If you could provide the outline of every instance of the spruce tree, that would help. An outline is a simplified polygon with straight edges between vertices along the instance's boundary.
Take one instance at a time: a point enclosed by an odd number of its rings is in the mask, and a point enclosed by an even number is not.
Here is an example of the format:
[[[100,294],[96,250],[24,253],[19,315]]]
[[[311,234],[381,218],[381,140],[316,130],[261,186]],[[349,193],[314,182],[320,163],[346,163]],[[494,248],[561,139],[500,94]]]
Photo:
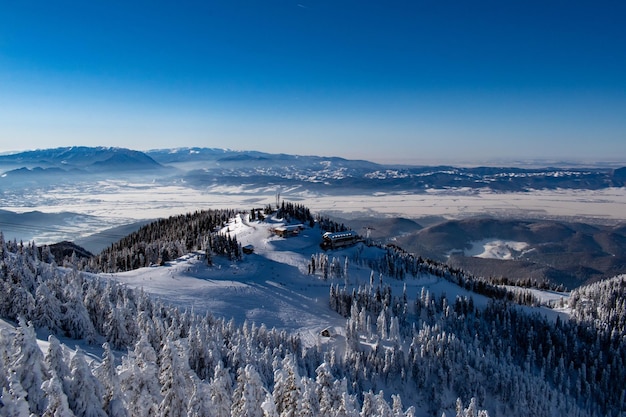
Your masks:
[[[29,405],[31,411],[36,414],[41,414],[45,406],[45,395],[41,388],[43,381],[49,378],[48,373],[44,366],[44,360],[43,355],[38,345],[34,329],[31,323],[26,324],[23,319],[20,319],[20,325],[17,329],[16,336],[13,344],[14,348],[13,356],[10,367],[10,372],[14,373],[21,386],[26,392]]]
[[[100,383],[92,373],[82,351],[79,348],[71,361],[71,374],[70,378],[68,399],[69,405],[76,417],[107,417],[103,409],[102,398],[102,387]]]

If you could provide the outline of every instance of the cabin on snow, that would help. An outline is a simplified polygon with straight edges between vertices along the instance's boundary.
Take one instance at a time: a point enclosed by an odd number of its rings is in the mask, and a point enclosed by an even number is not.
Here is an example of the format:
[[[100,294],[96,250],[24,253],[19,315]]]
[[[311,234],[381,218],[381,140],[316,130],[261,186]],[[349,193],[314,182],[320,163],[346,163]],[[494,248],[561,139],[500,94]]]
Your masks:
[[[325,249],[329,248],[333,249],[341,247],[348,246],[354,244],[358,242],[359,238],[358,234],[354,231],[344,231],[342,232],[337,232],[333,233],[329,232],[324,233],[323,238],[322,247]]]
[[[249,245],[243,246],[242,249],[243,253],[246,254],[252,254],[254,251],[254,246],[250,244]]]
[[[304,229],[304,227],[301,223],[297,225],[291,225],[281,226],[274,228],[274,232],[277,236],[285,238],[299,235],[300,231]]]

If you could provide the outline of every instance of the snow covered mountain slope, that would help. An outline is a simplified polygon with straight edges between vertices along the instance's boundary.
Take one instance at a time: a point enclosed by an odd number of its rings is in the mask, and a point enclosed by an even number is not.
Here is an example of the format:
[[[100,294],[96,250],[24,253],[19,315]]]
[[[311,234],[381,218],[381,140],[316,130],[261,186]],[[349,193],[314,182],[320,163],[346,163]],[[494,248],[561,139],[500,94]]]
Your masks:
[[[236,241],[250,253],[240,257],[194,251],[179,259],[163,258],[161,265],[120,273],[85,273],[74,268],[83,260],[69,259],[62,268],[53,263],[48,249],[0,240],[0,317],[18,324],[0,331],[0,412],[4,415],[76,415],[121,416],[212,415],[223,417],[298,415],[344,417],[459,415],[465,417],[487,416],[483,409],[493,416],[619,416],[624,411],[622,387],[610,382],[626,378],[626,370],[618,364],[625,357],[623,300],[626,277],[617,277],[605,285],[584,288],[555,303],[563,312],[531,306],[537,299],[524,290],[506,291],[435,262],[412,257],[396,248],[356,244],[325,252],[320,248],[321,224],[287,224],[274,214],[256,221],[239,212],[209,238]],[[167,241],[154,227],[168,228],[184,218],[194,223],[203,217],[179,216],[171,224],[161,221],[144,230],[162,250],[176,243],[192,247],[189,234]],[[72,353],[58,343],[58,338],[84,346],[102,345],[101,360],[90,361],[82,348]],[[102,262],[124,260],[129,264],[136,254],[120,249]],[[54,335],[44,347],[35,339],[35,330]],[[297,235],[287,238],[275,236],[275,232]],[[222,249],[214,239],[210,250]]]
[[[131,287],[141,288],[168,303],[203,314],[207,312],[242,323],[246,320],[298,334],[310,346],[320,339],[319,333],[326,327],[343,328],[346,319],[329,309],[329,285],[336,284],[356,289],[360,286],[369,286],[372,270],[356,260],[377,259],[385,255],[381,248],[369,248],[360,243],[350,247],[325,253],[320,247],[322,233],[318,226],[305,228],[295,237],[281,238],[272,231],[286,224],[277,218],[269,218],[264,221],[249,221],[244,214],[239,214],[221,231],[232,235],[243,246],[252,246],[255,252],[243,256],[242,261],[231,261],[224,257],[212,258],[213,265],[208,266],[203,252],[193,253],[167,263],[161,267],[150,267],[109,275],[115,280]],[[428,275],[403,281],[382,277],[376,274],[375,281],[391,287],[394,293],[400,294],[405,287],[409,294],[416,295],[425,287],[436,297],[444,293],[453,299],[458,296],[464,297],[472,296],[477,305],[486,306],[488,298],[472,293],[434,275]],[[309,268],[312,257],[326,255],[330,262],[340,265],[342,271],[340,275],[324,279],[321,269],[311,275]],[[551,311],[545,310],[546,314],[553,315]]]
[[[41,149],[13,154],[0,155],[0,166],[9,168],[46,169],[57,169],[67,172],[84,170],[84,172],[109,170],[141,170],[162,168],[162,166],[151,157],[142,152],[123,148],[103,147],[89,147],[78,146],[47,149]]]

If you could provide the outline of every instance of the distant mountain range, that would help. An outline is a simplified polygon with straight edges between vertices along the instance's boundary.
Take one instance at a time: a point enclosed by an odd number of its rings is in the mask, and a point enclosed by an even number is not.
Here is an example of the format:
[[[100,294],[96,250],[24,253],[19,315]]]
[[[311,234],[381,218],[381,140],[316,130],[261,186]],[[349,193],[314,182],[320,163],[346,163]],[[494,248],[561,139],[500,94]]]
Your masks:
[[[303,189],[328,194],[340,193],[344,194],[368,192],[424,192],[430,189],[462,188],[473,189],[489,189],[500,192],[521,191],[536,189],[600,189],[610,187],[623,187],[626,183],[626,168],[568,168],[558,167],[532,168],[381,165],[372,162],[331,157],[272,154],[254,151],[239,151],[205,148],[183,148],[154,150],[143,152],[121,148],[97,147],[68,147],[32,151],[0,156],[0,184],[17,186],[21,182],[36,181],[61,177],[65,180],[79,180],[85,176],[111,178],[147,175],[159,181],[184,180],[188,186],[196,187],[242,185],[251,190],[269,185]]]
[[[26,176],[70,174],[88,173],[100,173],[110,171],[129,171],[161,169],[165,168],[144,152],[121,148],[101,147],[65,147],[60,148],[36,150],[6,155],[0,155],[0,171],[7,176]]]

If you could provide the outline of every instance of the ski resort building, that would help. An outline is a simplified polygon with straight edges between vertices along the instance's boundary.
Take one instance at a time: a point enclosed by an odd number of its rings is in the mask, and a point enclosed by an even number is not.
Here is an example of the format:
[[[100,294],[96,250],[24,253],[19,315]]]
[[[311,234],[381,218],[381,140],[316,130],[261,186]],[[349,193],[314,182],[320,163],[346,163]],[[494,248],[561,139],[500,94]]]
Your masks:
[[[325,248],[329,248],[333,249],[337,248],[351,245],[357,243],[359,238],[358,234],[354,231],[345,231],[343,232],[338,232],[334,233],[328,232],[324,233],[322,246]]]
[[[304,227],[304,226],[300,224],[298,225],[293,225],[281,226],[277,227],[274,229],[274,233],[278,236],[285,238],[290,237],[297,236]]]

